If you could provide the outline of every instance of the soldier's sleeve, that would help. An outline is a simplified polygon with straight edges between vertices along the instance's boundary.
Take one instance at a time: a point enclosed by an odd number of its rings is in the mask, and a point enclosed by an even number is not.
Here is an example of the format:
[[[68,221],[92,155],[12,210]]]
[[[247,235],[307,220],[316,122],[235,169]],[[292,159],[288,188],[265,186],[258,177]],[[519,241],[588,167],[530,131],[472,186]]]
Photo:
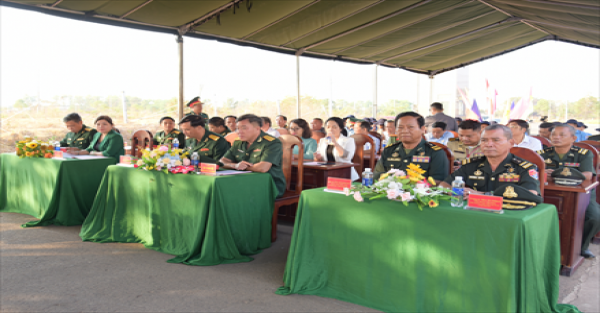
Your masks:
[[[225,158],[231,160],[231,161],[236,163],[239,162],[236,158],[234,153],[233,152],[236,147],[235,142],[230,149],[226,151],[222,158]]]
[[[153,137],[153,145],[159,145],[158,138],[158,133],[157,131]]]
[[[539,178],[541,174],[540,174],[536,165],[532,164],[532,166],[522,170],[518,184],[520,186],[528,190],[536,190],[538,195],[542,194],[541,193],[540,188],[540,183]]]
[[[179,141],[179,147],[180,149],[184,149],[186,147],[186,143],[185,134],[182,133],[184,132],[180,132],[177,137]]]
[[[119,134],[115,134],[108,143],[106,150],[102,151],[103,156],[108,156],[106,157],[118,155],[123,149],[124,144],[123,143],[123,137]]]
[[[93,147],[97,139],[96,137],[100,138],[99,137],[101,136],[96,136],[96,134],[95,133],[92,137],[92,141],[91,139],[89,146],[85,148],[86,151],[91,152],[93,151]]]
[[[382,154],[382,156],[377,162],[374,171],[374,180],[377,181],[381,175],[387,172],[383,163],[384,156]]]
[[[215,161],[218,163],[223,156],[228,152],[230,147],[228,142],[222,138],[221,138],[216,142],[215,147]]]
[[[582,154],[582,158],[580,162],[579,171],[583,173],[584,172],[590,172],[594,175],[596,175],[596,173],[593,167],[593,153],[588,150],[587,151],[583,156]]]
[[[90,146],[97,131],[96,129],[92,129],[87,136],[85,140],[86,141],[85,144],[82,145],[83,148],[86,149]]]
[[[260,162],[267,162],[280,166],[282,161],[282,144],[280,140],[276,139],[264,148],[265,150],[262,154],[260,160]]]
[[[428,173],[427,173],[429,177],[434,177],[432,178],[436,180],[441,181],[448,177],[449,169],[449,162],[447,156],[443,150],[433,151],[430,161],[431,165]]]
[[[67,142],[68,137],[67,136],[69,135],[65,135],[64,139],[61,141],[60,142],[60,146],[63,147],[69,147],[69,146]]]

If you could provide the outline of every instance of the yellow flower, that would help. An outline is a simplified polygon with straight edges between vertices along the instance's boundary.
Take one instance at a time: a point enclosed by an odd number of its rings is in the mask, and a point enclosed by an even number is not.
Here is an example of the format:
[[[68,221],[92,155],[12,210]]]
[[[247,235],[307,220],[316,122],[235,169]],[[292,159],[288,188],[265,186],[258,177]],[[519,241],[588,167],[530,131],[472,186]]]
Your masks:
[[[23,140],[24,141],[20,141],[17,143],[21,144],[25,144],[27,142]]]
[[[389,175],[389,173],[385,173],[380,176],[380,180],[382,180],[388,177]]]
[[[26,137],[25,137],[24,141],[27,142],[31,142],[32,139],[28,136]]]
[[[435,180],[430,176],[429,178],[428,176],[428,181],[431,185],[436,186]]]
[[[152,170],[153,168],[153,166],[149,166],[148,169],[148,170]]]
[[[422,169],[421,169],[419,165],[416,165],[412,163],[408,166],[408,170],[409,169],[417,173],[422,174],[426,173],[426,171]]]
[[[438,206],[438,202],[437,204],[434,200],[430,200],[428,204],[430,208],[431,207],[436,207]]]
[[[28,142],[30,143],[26,144],[27,147],[31,149],[35,149],[38,145],[37,143],[33,142]]]

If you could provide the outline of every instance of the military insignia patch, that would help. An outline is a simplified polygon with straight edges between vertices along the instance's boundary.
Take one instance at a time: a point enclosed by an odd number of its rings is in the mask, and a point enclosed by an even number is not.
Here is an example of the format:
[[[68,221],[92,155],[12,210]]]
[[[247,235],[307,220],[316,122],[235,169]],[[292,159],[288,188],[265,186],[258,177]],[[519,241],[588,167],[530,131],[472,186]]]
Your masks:
[[[514,168],[510,167],[508,170],[509,173],[514,173],[515,169],[514,171]]]
[[[553,163],[549,158],[544,161],[546,164],[552,164]]]
[[[478,170],[474,172],[474,175],[479,176],[480,176],[484,173],[482,171]]]
[[[414,156],[413,155],[412,162],[425,163],[429,163],[430,161],[430,157],[426,156]]]
[[[216,135],[209,135],[209,138],[215,141],[217,141],[220,137]]]
[[[264,136],[263,138],[268,141],[272,141],[276,139],[275,138],[267,135],[268,136]]]
[[[443,149],[442,148],[436,145],[433,145],[431,148],[436,151],[439,150]]]
[[[397,156],[398,158],[399,154],[398,152],[394,152],[392,155],[392,157],[396,158]]]
[[[510,186],[507,186],[504,193],[503,192],[503,197],[510,198],[514,198],[518,197],[518,194],[515,192],[514,187]]]
[[[260,149],[256,149],[252,152],[259,152],[262,150]]]
[[[209,151],[209,149],[207,148],[201,148],[200,151]]]
[[[85,139],[83,138],[80,138],[76,140],[80,141],[83,141]]]
[[[532,169],[528,171],[529,175],[533,178],[537,180],[538,178],[539,180],[538,172],[534,169]]]
[[[421,152],[420,155],[421,156],[425,156],[425,152]]]
[[[580,165],[580,163],[564,163],[565,166],[574,167],[579,167]]]
[[[567,176],[571,176],[571,173],[569,168],[565,167],[565,169],[564,167],[561,173],[561,175]]]

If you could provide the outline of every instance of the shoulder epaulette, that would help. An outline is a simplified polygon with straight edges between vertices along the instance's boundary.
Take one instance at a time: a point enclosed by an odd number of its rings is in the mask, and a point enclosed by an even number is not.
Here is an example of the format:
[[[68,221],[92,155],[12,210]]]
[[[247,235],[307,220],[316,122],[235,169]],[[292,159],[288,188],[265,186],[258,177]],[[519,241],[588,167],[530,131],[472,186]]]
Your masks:
[[[466,164],[481,160],[483,158],[481,157],[472,157],[474,158],[469,158],[465,159],[462,161],[462,165],[466,165]]]
[[[90,131],[93,129],[91,127],[87,127],[86,126],[85,131]]]
[[[521,167],[525,169],[526,169],[532,166],[536,166],[535,165],[529,162],[516,157],[512,159],[512,162],[519,165]]]
[[[448,141],[460,141],[460,139],[458,138],[452,137],[454,138],[449,138]]]
[[[430,142],[425,143],[432,149],[435,151],[439,150],[443,149],[442,148]]]
[[[177,135],[180,134],[180,131],[176,130],[174,130],[173,133]]]
[[[216,135],[212,135],[212,134],[208,136],[209,138],[215,141],[216,141],[220,138],[222,138]]]
[[[402,142],[398,141],[394,143],[389,145],[386,145],[385,149],[395,146],[401,143]]]
[[[577,146],[573,146],[569,149],[573,151],[577,151],[581,148],[575,147]]]
[[[266,134],[263,138],[268,141],[272,141],[276,139],[275,138],[271,136],[267,135]]]
[[[580,153],[582,155],[584,155],[590,150],[582,148],[577,152]]]

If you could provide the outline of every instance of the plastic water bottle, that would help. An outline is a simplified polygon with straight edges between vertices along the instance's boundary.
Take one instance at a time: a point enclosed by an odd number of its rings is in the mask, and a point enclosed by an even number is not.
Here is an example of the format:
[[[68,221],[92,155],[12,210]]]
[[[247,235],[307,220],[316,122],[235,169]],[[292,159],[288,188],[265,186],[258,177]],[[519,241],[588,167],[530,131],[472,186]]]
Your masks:
[[[326,137],[326,139],[328,143],[328,145],[331,145],[332,144],[332,140],[331,137],[327,136],[329,137]]]
[[[455,179],[452,184],[452,194],[451,205],[454,207],[462,207],[463,205],[463,200],[464,188],[465,184],[461,176],[456,176]]]
[[[175,138],[174,140],[173,138],[172,145],[175,150],[176,149],[179,147],[179,142],[177,138]]]
[[[54,144],[54,150],[56,151],[60,151],[60,142],[58,141],[57,140]]]
[[[193,165],[194,169],[194,170],[197,174],[199,171],[199,156],[197,152],[195,152],[192,154],[191,161],[191,165]]]
[[[382,142],[382,149],[384,149],[385,148],[387,144],[387,140],[384,139]]]
[[[373,173],[371,172],[371,168],[365,168],[365,170],[362,174],[362,182],[363,186],[369,187],[373,185]]]

